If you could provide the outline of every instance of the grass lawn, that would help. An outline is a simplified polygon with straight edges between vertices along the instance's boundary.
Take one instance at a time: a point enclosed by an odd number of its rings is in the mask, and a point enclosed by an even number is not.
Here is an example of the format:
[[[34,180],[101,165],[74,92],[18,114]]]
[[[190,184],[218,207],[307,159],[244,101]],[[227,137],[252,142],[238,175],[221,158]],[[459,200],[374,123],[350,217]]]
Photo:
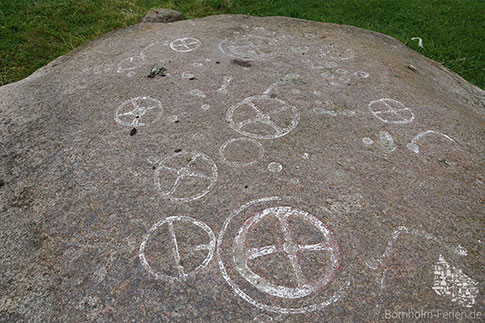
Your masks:
[[[0,0],[0,85],[20,80],[55,58],[92,39],[114,29],[120,28],[139,22],[151,7],[163,7],[181,11],[186,19],[224,13],[236,13],[260,16],[280,15],[312,20],[352,25],[380,32],[395,37],[426,56],[441,63],[483,89],[485,84],[485,1],[481,0],[172,0],[166,1],[144,0]],[[422,37],[424,49],[419,48],[417,42],[410,39],[413,37]]]

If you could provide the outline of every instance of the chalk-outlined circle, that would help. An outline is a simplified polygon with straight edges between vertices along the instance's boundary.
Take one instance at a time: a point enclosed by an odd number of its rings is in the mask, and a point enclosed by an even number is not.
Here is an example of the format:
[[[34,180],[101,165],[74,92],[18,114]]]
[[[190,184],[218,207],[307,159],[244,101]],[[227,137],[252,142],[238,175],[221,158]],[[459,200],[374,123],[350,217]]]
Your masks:
[[[202,222],[187,216],[172,216],[156,223],[144,237],[139,250],[139,258],[142,265],[147,271],[157,279],[164,280],[181,280],[186,279],[207,266],[213,256],[215,248],[215,235],[209,226]],[[180,263],[180,255],[177,240],[173,226],[173,222],[184,222],[185,225],[192,224],[200,228],[208,234],[210,240],[208,244],[202,244],[198,245],[193,248],[194,251],[203,250],[207,250],[208,254],[202,263],[189,273],[185,272],[184,268]],[[145,255],[146,246],[152,234],[160,227],[166,224],[168,225],[173,245],[173,254],[179,276],[171,276],[160,273],[154,270],[153,268],[148,262]]]
[[[241,137],[239,138],[233,138],[227,141],[220,147],[219,152],[222,159],[227,163],[235,167],[248,167],[253,165],[259,162],[264,156],[265,150],[261,143],[251,138]],[[258,153],[257,157],[251,161],[246,163],[234,161],[231,161],[225,157],[225,151],[228,145],[239,142],[243,142],[257,147]]]
[[[160,119],[163,113],[163,108],[161,102],[157,99],[146,96],[147,97],[136,97],[125,101],[119,106],[117,108],[114,113],[114,117],[115,121],[121,125],[135,127],[139,127],[144,126],[148,124],[152,124]],[[148,119],[148,115],[150,115],[152,120],[147,123],[142,122],[143,119]],[[139,104],[144,101],[148,104]]]
[[[353,74],[356,76],[362,78],[367,78],[369,77],[369,73],[361,71],[358,71]]]
[[[220,271],[226,281],[236,294],[257,308],[268,311],[285,314],[300,314],[320,310],[338,301],[344,289],[350,285],[350,281],[344,282],[332,295],[321,302],[315,304],[298,307],[283,307],[275,305],[267,305],[255,299],[242,290],[230,277],[222,258],[222,248],[224,237],[232,220],[240,215],[244,211],[250,207],[257,206],[266,203],[272,203],[276,202],[281,203],[285,200],[277,196],[273,196],[251,201],[241,206],[231,213],[231,214],[225,221],[217,239],[216,254]]]
[[[219,49],[226,55],[237,58],[247,60],[263,60],[274,56],[278,53],[277,48],[279,47],[279,43],[276,39],[262,36],[252,35],[245,35],[236,37],[228,38],[219,43]]]
[[[349,48],[345,48],[339,45],[333,44],[329,44],[321,49],[321,54],[326,57],[328,57],[335,60],[347,60],[351,59],[355,56],[353,50]]]
[[[370,102],[368,106],[369,110],[375,117],[383,122],[387,123],[400,124],[405,124],[409,123],[413,121],[415,117],[411,109],[407,107],[402,103],[396,100],[387,98],[382,98],[377,100]]]
[[[154,179],[155,185],[162,197],[170,199],[173,203],[181,203],[193,201],[201,198],[207,194],[213,188],[217,181],[218,175],[216,163],[211,158],[204,154],[199,152],[180,152],[168,157],[161,161],[156,169],[155,168]],[[188,196],[178,196],[177,191],[182,181],[187,178],[197,178],[208,183],[205,187],[195,194],[191,194]],[[160,179],[164,172],[177,176],[175,180],[168,191],[163,189],[161,186]],[[210,171],[205,171],[209,174],[200,173],[198,170],[193,171],[193,165],[198,161],[202,161]],[[167,166],[175,163],[179,163],[180,167]]]
[[[183,37],[185,38],[180,38],[175,40],[170,43],[170,48],[175,51],[178,52],[189,52],[194,50],[198,48],[201,44],[200,40],[190,37]]]
[[[289,105],[284,101],[277,98],[273,98],[267,95],[259,95],[247,98],[229,108],[226,115],[226,119],[229,123],[232,129],[245,136],[257,139],[275,139],[283,136],[295,129],[299,122],[299,113],[297,108]],[[234,112],[238,109],[245,106],[247,106],[256,113],[255,117],[239,122],[234,122]],[[282,126],[272,120],[271,116],[283,113],[281,112],[289,113],[291,120],[288,125]],[[249,125],[255,125],[253,124],[264,125],[265,131],[269,129],[270,133],[257,133],[242,129]],[[263,111],[260,106],[263,102],[279,106],[271,111]]]
[[[284,206],[267,208],[246,220],[244,224],[240,229],[235,238],[234,248],[236,268],[240,275],[244,277],[248,282],[262,292],[267,293],[273,296],[284,298],[301,298],[307,296],[311,293],[322,288],[331,281],[339,268],[340,256],[340,252],[339,247],[330,230],[325,224],[315,217],[307,212],[290,207]],[[286,254],[290,261],[298,286],[296,287],[288,287],[275,284],[257,274],[250,269],[247,263],[248,259],[269,255],[276,252],[281,252]],[[248,251],[245,250],[245,241],[248,233],[252,226],[256,226],[264,217],[272,215],[276,216],[281,224],[281,228],[285,242],[280,250],[274,245],[257,248],[252,248]],[[330,252],[330,262],[326,265],[324,274],[317,280],[309,282],[305,277],[301,267],[298,262],[298,252],[301,250],[310,251],[324,250]],[[303,219],[308,223],[313,224],[324,237],[324,242],[310,245],[300,245],[295,242],[288,226],[288,217],[293,216]]]
[[[269,171],[274,173],[281,172],[283,168],[282,164],[281,164],[277,162],[270,162],[267,167],[268,171]]]

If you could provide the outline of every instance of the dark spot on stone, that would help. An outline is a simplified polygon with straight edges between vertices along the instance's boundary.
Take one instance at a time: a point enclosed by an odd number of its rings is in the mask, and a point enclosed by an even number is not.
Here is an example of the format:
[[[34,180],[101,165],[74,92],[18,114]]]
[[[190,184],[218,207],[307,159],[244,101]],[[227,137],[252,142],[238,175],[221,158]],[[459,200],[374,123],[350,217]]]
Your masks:
[[[166,73],[166,69],[164,67],[158,66],[156,66],[152,68],[150,72],[147,76],[149,78],[153,78],[157,75],[164,77],[166,76],[165,71]]]
[[[271,98],[275,98],[276,96],[276,94],[271,94]]]
[[[252,66],[250,63],[250,62],[243,60],[237,59],[233,59],[231,62],[234,64],[244,67],[247,67],[248,68]]]
[[[138,116],[134,117],[138,119],[140,117]]]
[[[244,188],[248,188],[248,185],[245,185]]]
[[[138,129],[135,128],[131,129],[130,134],[130,136],[132,136],[136,134],[137,130]]]
[[[152,166],[152,169],[155,170],[157,168],[154,166]]]
[[[175,149],[175,153],[178,153],[182,151],[182,149]]]
[[[179,120],[175,120],[174,123],[179,123]]]
[[[441,159],[438,161],[446,166],[452,166],[456,163],[454,163],[445,159]]]
[[[4,180],[0,179],[0,187],[3,187],[5,185]]]
[[[217,64],[220,64],[220,62],[218,61],[214,62]]]
[[[191,78],[188,79],[190,80],[195,80],[196,78],[195,77],[191,77]]]

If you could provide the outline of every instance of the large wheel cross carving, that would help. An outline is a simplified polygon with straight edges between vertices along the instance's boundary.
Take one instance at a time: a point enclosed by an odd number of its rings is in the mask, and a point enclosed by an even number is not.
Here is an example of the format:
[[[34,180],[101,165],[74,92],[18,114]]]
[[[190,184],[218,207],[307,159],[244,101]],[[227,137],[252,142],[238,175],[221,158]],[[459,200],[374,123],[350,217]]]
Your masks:
[[[234,243],[234,261],[238,272],[250,283],[259,290],[274,296],[285,298],[299,298],[304,297],[320,289],[329,283],[333,278],[338,268],[339,262],[339,247],[331,232],[324,223],[309,213],[291,207],[282,206],[268,208],[252,217],[247,220],[241,228],[235,238]],[[257,274],[248,265],[248,261],[259,257],[263,257],[274,253],[280,253],[288,258],[292,266],[288,270],[292,271],[293,283],[298,287],[289,287],[275,284],[268,279]],[[266,217],[275,216],[279,221],[280,225],[280,229],[284,239],[284,243],[280,246],[274,245],[270,245],[254,248],[246,248],[246,239],[252,228],[256,226]],[[299,262],[299,255],[302,251],[325,252],[329,255],[329,260],[326,264],[322,275],[315,279],[308,279],[302,269]],[[322,234],[322,242],[315,244],[300,245],[296,243],[288,224],[289,217],[296,217],[313,226]]]

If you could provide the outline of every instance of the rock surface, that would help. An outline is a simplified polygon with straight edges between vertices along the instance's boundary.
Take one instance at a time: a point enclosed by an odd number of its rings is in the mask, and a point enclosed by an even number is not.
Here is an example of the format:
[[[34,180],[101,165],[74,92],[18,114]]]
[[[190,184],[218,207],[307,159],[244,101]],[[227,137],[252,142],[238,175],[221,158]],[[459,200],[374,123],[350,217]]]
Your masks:
[[[56,60],[24,80],[0,88],[1,123],[0,196],[2,242],[0,246],[0,321],[276,321],[303,322],[381,320],[399,317],[407,320],[418,313],[460,313],[482,315],[484,308],[483,289],[485,92],[386,35],[351,27],[279,17],[258,18],[238,15],[210,17],[167,24],[141,24],[105,35]]]
[[[181,20],[183,20],[183,16],[181,12],[173,10],[160,8],[153,8],[149,10],[149,11],[145,16],[143,20],[143,22],[149,22],[162,23],[173,22]]]

